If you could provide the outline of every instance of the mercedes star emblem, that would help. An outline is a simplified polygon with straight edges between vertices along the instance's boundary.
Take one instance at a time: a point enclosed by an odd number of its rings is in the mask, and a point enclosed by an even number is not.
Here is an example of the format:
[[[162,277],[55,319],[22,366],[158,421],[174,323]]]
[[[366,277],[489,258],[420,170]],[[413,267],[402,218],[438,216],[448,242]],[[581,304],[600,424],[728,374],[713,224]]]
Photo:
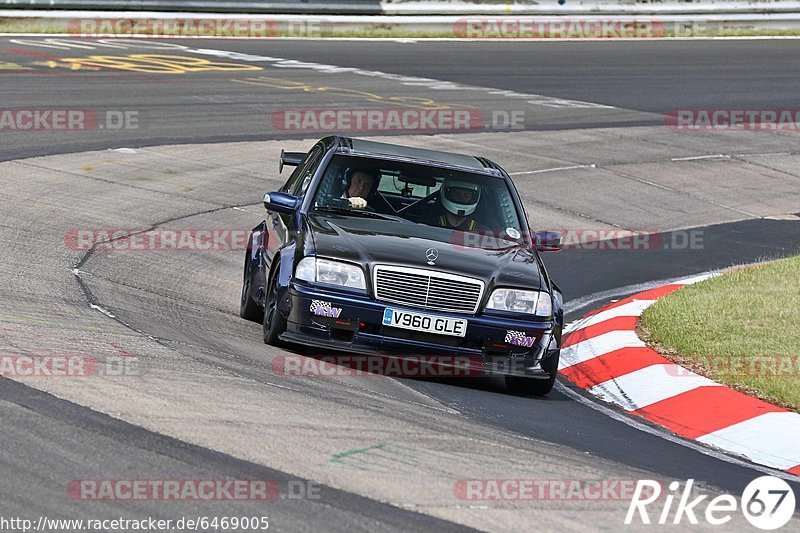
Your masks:
[[[427,265],[434,265],[435,260],[437,259],[439,254],[437,250],[433,248],[430,248],[426,250]]]

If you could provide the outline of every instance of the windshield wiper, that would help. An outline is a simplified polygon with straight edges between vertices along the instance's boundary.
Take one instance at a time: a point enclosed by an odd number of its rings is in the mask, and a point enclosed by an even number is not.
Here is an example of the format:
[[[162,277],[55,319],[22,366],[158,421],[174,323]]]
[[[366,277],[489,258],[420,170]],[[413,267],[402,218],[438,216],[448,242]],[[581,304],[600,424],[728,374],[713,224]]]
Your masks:
[[[313,211],[320,212],[326,212],[337,213],[352,216],[357,216],[404,222],[410,222],[406,219],[398,216],[368,211],[352,209],[334,206],[316,206]]]

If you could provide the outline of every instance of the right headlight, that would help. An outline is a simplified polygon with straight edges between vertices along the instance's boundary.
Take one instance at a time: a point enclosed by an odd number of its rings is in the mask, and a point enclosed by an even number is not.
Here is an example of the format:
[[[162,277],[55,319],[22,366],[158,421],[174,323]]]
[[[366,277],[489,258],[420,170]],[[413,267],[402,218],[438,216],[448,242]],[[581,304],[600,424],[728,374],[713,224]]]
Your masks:
[[[358,266],[345,262],[323,259],[310,256],[302,259],[297,265],[295,272],[295,277],[300,280],[355,289],[366,290],[365,278],[363,269]]]
[[[494,290],[485,308],[488,309],[546,317],[552,315],[552,302],[550,294],[544,291],[533,291],[514,289],[499,288]]]

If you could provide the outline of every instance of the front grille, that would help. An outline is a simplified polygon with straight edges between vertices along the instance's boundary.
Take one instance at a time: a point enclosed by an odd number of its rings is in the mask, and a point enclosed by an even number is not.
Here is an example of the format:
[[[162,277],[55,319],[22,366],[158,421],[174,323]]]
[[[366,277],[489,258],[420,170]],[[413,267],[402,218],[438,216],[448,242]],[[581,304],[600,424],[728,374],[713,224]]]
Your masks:
[[[395,266],[377,265],[374,269],[374,281],[376,300],[429,310],[474,314],[480,302],[484,286],[481,280],[429,270]]]

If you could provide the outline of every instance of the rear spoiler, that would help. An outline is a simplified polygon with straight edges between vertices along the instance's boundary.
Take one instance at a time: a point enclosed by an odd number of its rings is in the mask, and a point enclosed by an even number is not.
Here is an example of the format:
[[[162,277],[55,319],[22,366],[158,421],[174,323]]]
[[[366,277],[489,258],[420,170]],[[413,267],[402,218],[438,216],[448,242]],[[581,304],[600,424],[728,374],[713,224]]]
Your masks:
[[[285,152],[282,148],[279,163],[279,173],[282,173],[283,168],[285,165],[292,166],[298,166],[303,160],[306,157],[307,153],[303,152]]]

